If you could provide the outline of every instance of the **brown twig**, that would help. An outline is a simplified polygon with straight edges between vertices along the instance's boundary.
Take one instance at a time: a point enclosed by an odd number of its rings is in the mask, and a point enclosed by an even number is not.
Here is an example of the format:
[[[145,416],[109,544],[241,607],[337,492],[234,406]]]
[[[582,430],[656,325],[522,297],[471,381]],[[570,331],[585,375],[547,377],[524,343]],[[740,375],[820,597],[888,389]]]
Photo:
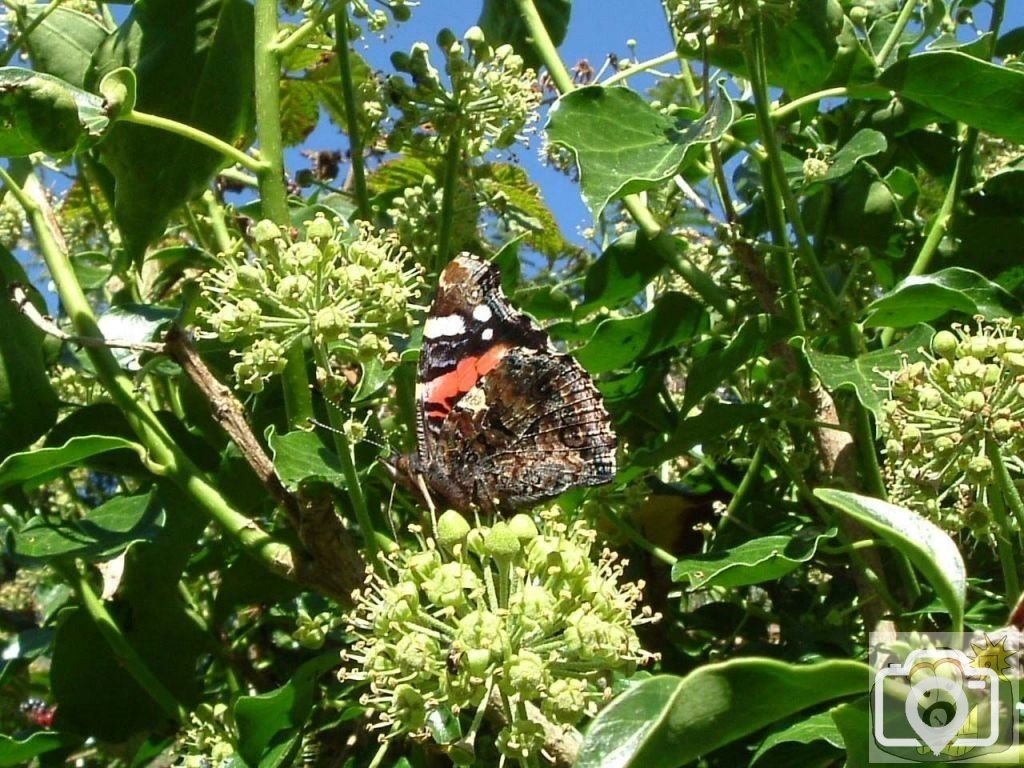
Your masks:
[[[65,342],[85,347],[96,347],[119,348],[142,352],[164,353],[165,345],[159,342],[140,342],[103,338],[86,337],[69,334],[58,326],[52,317],[42,314],[33,303],[24,284],[14,282],[9,285],[10,296],[22,314],[44,333]]]
[[[274,499],[281,505],[298,534],[305,551],[296,555],[297,579],[321,590],[346,604],[350,603],[352,592],[362,584],[364,565],[351,536],[335,512],[330,494],[321,489],[313,489],[295,494],[288,490],[277,475],[272,462],[248,424],[243,407],[229,388],[218,380],[206,365],[182,328],[175,323],[165,337],[166,351],[180,366],[209,402],[213,417],[239,449],[243,457]]]

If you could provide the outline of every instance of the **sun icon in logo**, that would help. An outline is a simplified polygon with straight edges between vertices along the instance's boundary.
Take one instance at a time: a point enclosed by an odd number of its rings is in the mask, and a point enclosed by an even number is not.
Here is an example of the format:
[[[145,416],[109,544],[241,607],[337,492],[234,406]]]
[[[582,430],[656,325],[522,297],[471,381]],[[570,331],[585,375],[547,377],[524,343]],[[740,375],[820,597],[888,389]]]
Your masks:
[[[971,642],[971,657],[970,666],[977,668],[987,668],[993,670],[998,676],[1000,680],[1008,680],[1007,675],[1012,669],[1009,658],[1019,652],[1015,650],[1007,650],[1005,647],[1006,635],[1001,636],[995,641],[986,634],[982,643]]]

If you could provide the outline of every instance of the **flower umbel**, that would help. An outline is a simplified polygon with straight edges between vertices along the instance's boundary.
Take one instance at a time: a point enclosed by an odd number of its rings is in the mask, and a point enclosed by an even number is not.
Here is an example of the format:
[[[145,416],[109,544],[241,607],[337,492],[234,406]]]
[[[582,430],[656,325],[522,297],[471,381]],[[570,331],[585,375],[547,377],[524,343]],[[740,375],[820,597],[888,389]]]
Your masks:
[[[438,714],[480,713],[494,697],[501,699],[505,724],[495,742],[506,757],[524,759],[539,752],[544,734],[526,715],[528,703],[538,706],[551,721],[568,729],[609,701],[611,685],[654,657],[640,647],[634,626],[657,619],[647,607],[638,610],[643,584],[622,583],[623,563],[605,549],[595,561],[590,556],[596,534],[580,521],[570,525],[559,521],[560,513],[553,509],[541,514],[540,528],[525,514],[487,526],[472,527],[452,510],[438,520],[438,540],[426,539],[419,551],[399,551],[388,556],[389,579],[371,571],[350,621],[357,641],[345,654],[341,679],[368,681],[369,689],[361,701],[378,712],[385,739],[404,734],[427,738],[429,718]],[[469,736],[460,742],[460,750],[471,744],[480,718],[475,717]]]
[[[1014,478],[1024,476],[1024,460],[1020,457],[1024,446],[1024,344],[1018,329],[1007,322],[988,324],[979,321],[976,328],[955,324],[952,331],[939,331],[932,340],[932,354],[924,352],[924,360],[907,365],[892,378],[883,431],[886,440],[886,479],[893,501],[918,509],[948,531],[955,533],[966,526],[980,542],[993,537],[993,505],[1003,505],[997,462]]]
[[[421,272],[392,234],[375,230],[361,222],[353,226],[319,215],[306,224],[305,238],[293,238],[268,221],[260,221],[252,227],[253,253],[239,250],[223,255],[223,266],[204,275],[200,284],[208,305],[199,313],[214,335],[226,342],[243,341],[234,372],[239,386],[252,391],[260,391],[269,377],[282,371],[288,349],[305,335],[330,353],[330,363],[349,363],[372,358],[395,362],[387,334],[406,331],[411,325],[410,305],[421,286]]]

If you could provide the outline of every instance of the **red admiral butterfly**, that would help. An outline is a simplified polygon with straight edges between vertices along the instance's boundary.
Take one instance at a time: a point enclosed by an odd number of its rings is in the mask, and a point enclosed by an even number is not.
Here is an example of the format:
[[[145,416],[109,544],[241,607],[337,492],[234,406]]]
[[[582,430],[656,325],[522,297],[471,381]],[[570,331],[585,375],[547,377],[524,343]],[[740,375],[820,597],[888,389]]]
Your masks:
[[[587,373],[573,358],[557,352],[546,333],[531,319],[510,306],[500,288],[500,269],[463,252],[444,269],[424,327],[417,389],[418,453],[396,459],[393,470],[414,488],[419,475],[432,496],[444,505],[465,513],[474,509],[505,512],[558,495],[570,487],[608,483],[615,475],[615,439],[599,393]]]

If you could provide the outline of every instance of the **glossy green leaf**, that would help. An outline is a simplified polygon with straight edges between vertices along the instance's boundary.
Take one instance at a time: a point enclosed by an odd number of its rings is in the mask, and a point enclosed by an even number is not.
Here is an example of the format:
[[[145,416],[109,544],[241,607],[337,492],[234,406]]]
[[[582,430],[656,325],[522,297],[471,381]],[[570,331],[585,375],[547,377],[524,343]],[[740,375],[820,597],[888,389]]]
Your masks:
[[[694,146],[716,141],[724,135],[735,118],[735,108],[727,94],[721,91],[706,114],[674,119],[656,110],[640,95],[626,88],[591,86],[575,90],[561,97],[551,109],[546,129],[550,141],[573,151],[580,170],[581,193],[595,220],[611,200],[656,187],[676,173],[687,151]]]
[[[290,490],[296,490],[302,481],[312,479],[320,479],[340,488],[345,487],[345,479],[337,456],[326,447],[317,434],[299,430],[280,435],[270,429],[267,439],[277,473],[283,484]]]
[[[667,440],[656,448],[638,450],[635,455],[635,463],[641,466],[659,466],[664,462],[681,455],[711,437],[717,437],[729,434],[742,425],[758,421],[768,416],[768,410],[762,406],[750,404],[730,405],[719,403],[711,403],[702,409],[701,413],[686,419],[668,436]]]
[[[617,307],[636,299],[647,285],[665,268],[665,261],[642,232],[634,230],[625,234],[610,245],[588,270],[584,284],[584,302],[579,308],[580,313],[589,312],[601,307]]]
[[[253,7],[244,0],[149,0],[133,5],[130,15],[96,52],[90,87],[95,87],[107,73],[124,66],[133,69],[138,80],[138,110],[185,123],[233,144],[242,140],[251,132],[253,77]],[[202,191],[217,170],[227,161],[219,154],[188,139],[158,129],[120,122],[115,123],[98,149],[100,160],[114,176],[114,217],[129,256],[137,262],[147,245],[162,234],[172,211]]]
[[[776,580],[795,570],[814,556],[821,540],[835,535],[835,528],[827,532],[800,536],[779,535],[756,538],[732,548],[681,558],[672,566],[672,580],[676,582],[689,582],[690,589],[699,589],[715,586],[736,587]]]
[[[383,361],[378,358],[373,358],[360,364],[361,375],[356,391],[352,397],[352,403],[358,403],[364,401],[378,393],[385,384],[393,377],[395,370],[394,365],[384,365]]]
[[[91,64],[93,54],[111,31],[95,17],[64,7],[49,9],[42,3],[24,6],[28,21],[37,23],[25,41],[34,70],[55,76],[78,88],[84,88],[87,73]]]
[[[872,302],[866,309],[867,315],[865,325],[869,327],[907,327],[939,318],[950,312],[957,312],[969,315],[979,314],[989,318],[1018,314],[1021,310],[1021,304],[1014,296],[979,273],[958,267],[950,267],[931,274],[907,277],[884,296]]]
[[[592,338],[574,354],[581,364],[592,373],[600,373],[617,369],[664,350],[683,345],[708,328],[709,322],[707,312],[701,304],[686,294],[669,292],[660,296],[650,310],[640,315],[621,319],[613,318],[602,321],[597,327]]]
[[[47,731],[41,731],[30,734],[21,740],[4,734],[0,734],[0,768],[11,768],[33,764],[33,759],[48,752],[75,744],[80,740],[70,733]]]
[[[132,304],[123,304],[112,307],[98,317],[98,325],[105,338],[122,342],[140,343],[157,341],[163,329],[178,317],[178,310],[150,305]],[[139,369],[140,351],[122,347],[112,349],[112,353],[122,367],[130,369]]]
[[[515,0],[485,0],[477,24],[483,30],[488,43],[494,46],[504,43],[510,44],[517,53],[522,56],[526,65],[538,70],[542,63],[536,51],[521,12]],[[572,6],[571,0],[538,0],[534,5],[547,32],[555,46],[560,45],[565,38],[571,14]]]
[[[0,71],[0,157],[20,157],[39,152],[62,156],[70,153],[101,133],[108,123],[102,99],[50,75],[16,67],[2,67]]]
[[[134,110],[137,99],[137,82],[133,71],[125,66],[108,72],[99,83],[98,91],[103,96],[111,118],[115,119],[120,115],[129,113]]]
[[[745,321],[733,337],[723,349],[700,355],[694,352],[694,360],[689,370],[682,410],[687,413],[705,395],[724,383],[742,365],[766,352],[770,347],[788,336],[792,329],[791,325],[778,316],[758,315]]]
[[[51,519],[40,516],[34,517],[13,536],[14,552],[18,557],[30,560],[41,561],[72,555],[94,561],[107,559],[118,554],[137,541],[152,540],[163,523],[164,512],[151,491],[145,494],[129,496],[115,496],[77,519],[69,520]]]
[[[889,390],[889,379],[887,375],[899,371],[906,363],[922,359],[922,350],[929,347],[933,329],[923,325],[916,328],[896,345],[888,348],[867,353],[855,358],[817,352],[806,348],[806,340],[798,339],[805,352],[808,362],[827,390],[834,392],[851,388],[860,402],[873,413],[877,422],[884,419],[883,406]]]
[[[763,755],[777,745],[789,743],[807,744],[816,741],[824,741],[840,749],[844,748],[843,738],[830,712],[821,712],[799,721],[781,730],[769,734],[761,743],[751,760],[751,765],[755,764]]]
[[[53,424],[57,416],[57,399],[46,371],[44,355],[43,335],[9,298],[12,283],[28,286],[29,280],[20,264],[6,249],[0,248],[0,326],[3,330],[0,334],[0,459],[31,444]],[[32,303],[39,311],[45,313],[46,305],[35,289],[27,288]]]
[[[274,690],[260,695],[240,697],[235,704],[234,713],[239,735],[238,749],[248,765],[262,764],[261,759],[266,751],[283,742],[288,743],[304,726],[312,708],[319,677],[329,670],[338,666],[337,653],[326,653],[303,664],[291,676],[288,682]]]
[[[667,675],[650,678],[618,697],[594,720],[588,731],[574,768],[674,768],[688,763],[716,749],[804,709],[827,701],[866,691],[870,681],[871,667],[857,661],[835,660],[809,665],[793,665],[764,658],[746,658],[702,666],[683,678]]]
[[[840,148],[830,160],[828,172],[823,176],[822,181],[832,181],[840,179],[851,173],[862,160],[884,152],[887,148],[887,143],[884,133],[871,129],[862,129]]]
[[[867,697],[833,707],[829,712],[838,729],[846,749],[846,768],[868,768],[871,764],[868,747],[870,728]]]
[[[965,564],[956,543],[936,525],[913,511],[875,498],[834,489],[819,488],[814,491],[815,496],[858,521],[882,537],[906,556],[928,581],[950,615],[954,631],[959,631],[963,618],[967,576]]]
[[[19,484],[30,485],[40,485],[58,476],[65,467],[78,465],[88,458],[109,451],[125,448],[135,451],[141,459],[145,457],[145,451],[140,445],[130,440],[118,437],[97,435],[76,437],[59,447],[38,449],[10,455],[0,465],[0,489]]]
[[[1024,71],[983,61],[961,52],[947,50],[911,55],[885,70],[878,78],[879,82],[902,97],[922,105],[952,120],[966,123],[987,133],[1018,143],[1024,142],[1024,124],[1019,117],[1024,111]]]

